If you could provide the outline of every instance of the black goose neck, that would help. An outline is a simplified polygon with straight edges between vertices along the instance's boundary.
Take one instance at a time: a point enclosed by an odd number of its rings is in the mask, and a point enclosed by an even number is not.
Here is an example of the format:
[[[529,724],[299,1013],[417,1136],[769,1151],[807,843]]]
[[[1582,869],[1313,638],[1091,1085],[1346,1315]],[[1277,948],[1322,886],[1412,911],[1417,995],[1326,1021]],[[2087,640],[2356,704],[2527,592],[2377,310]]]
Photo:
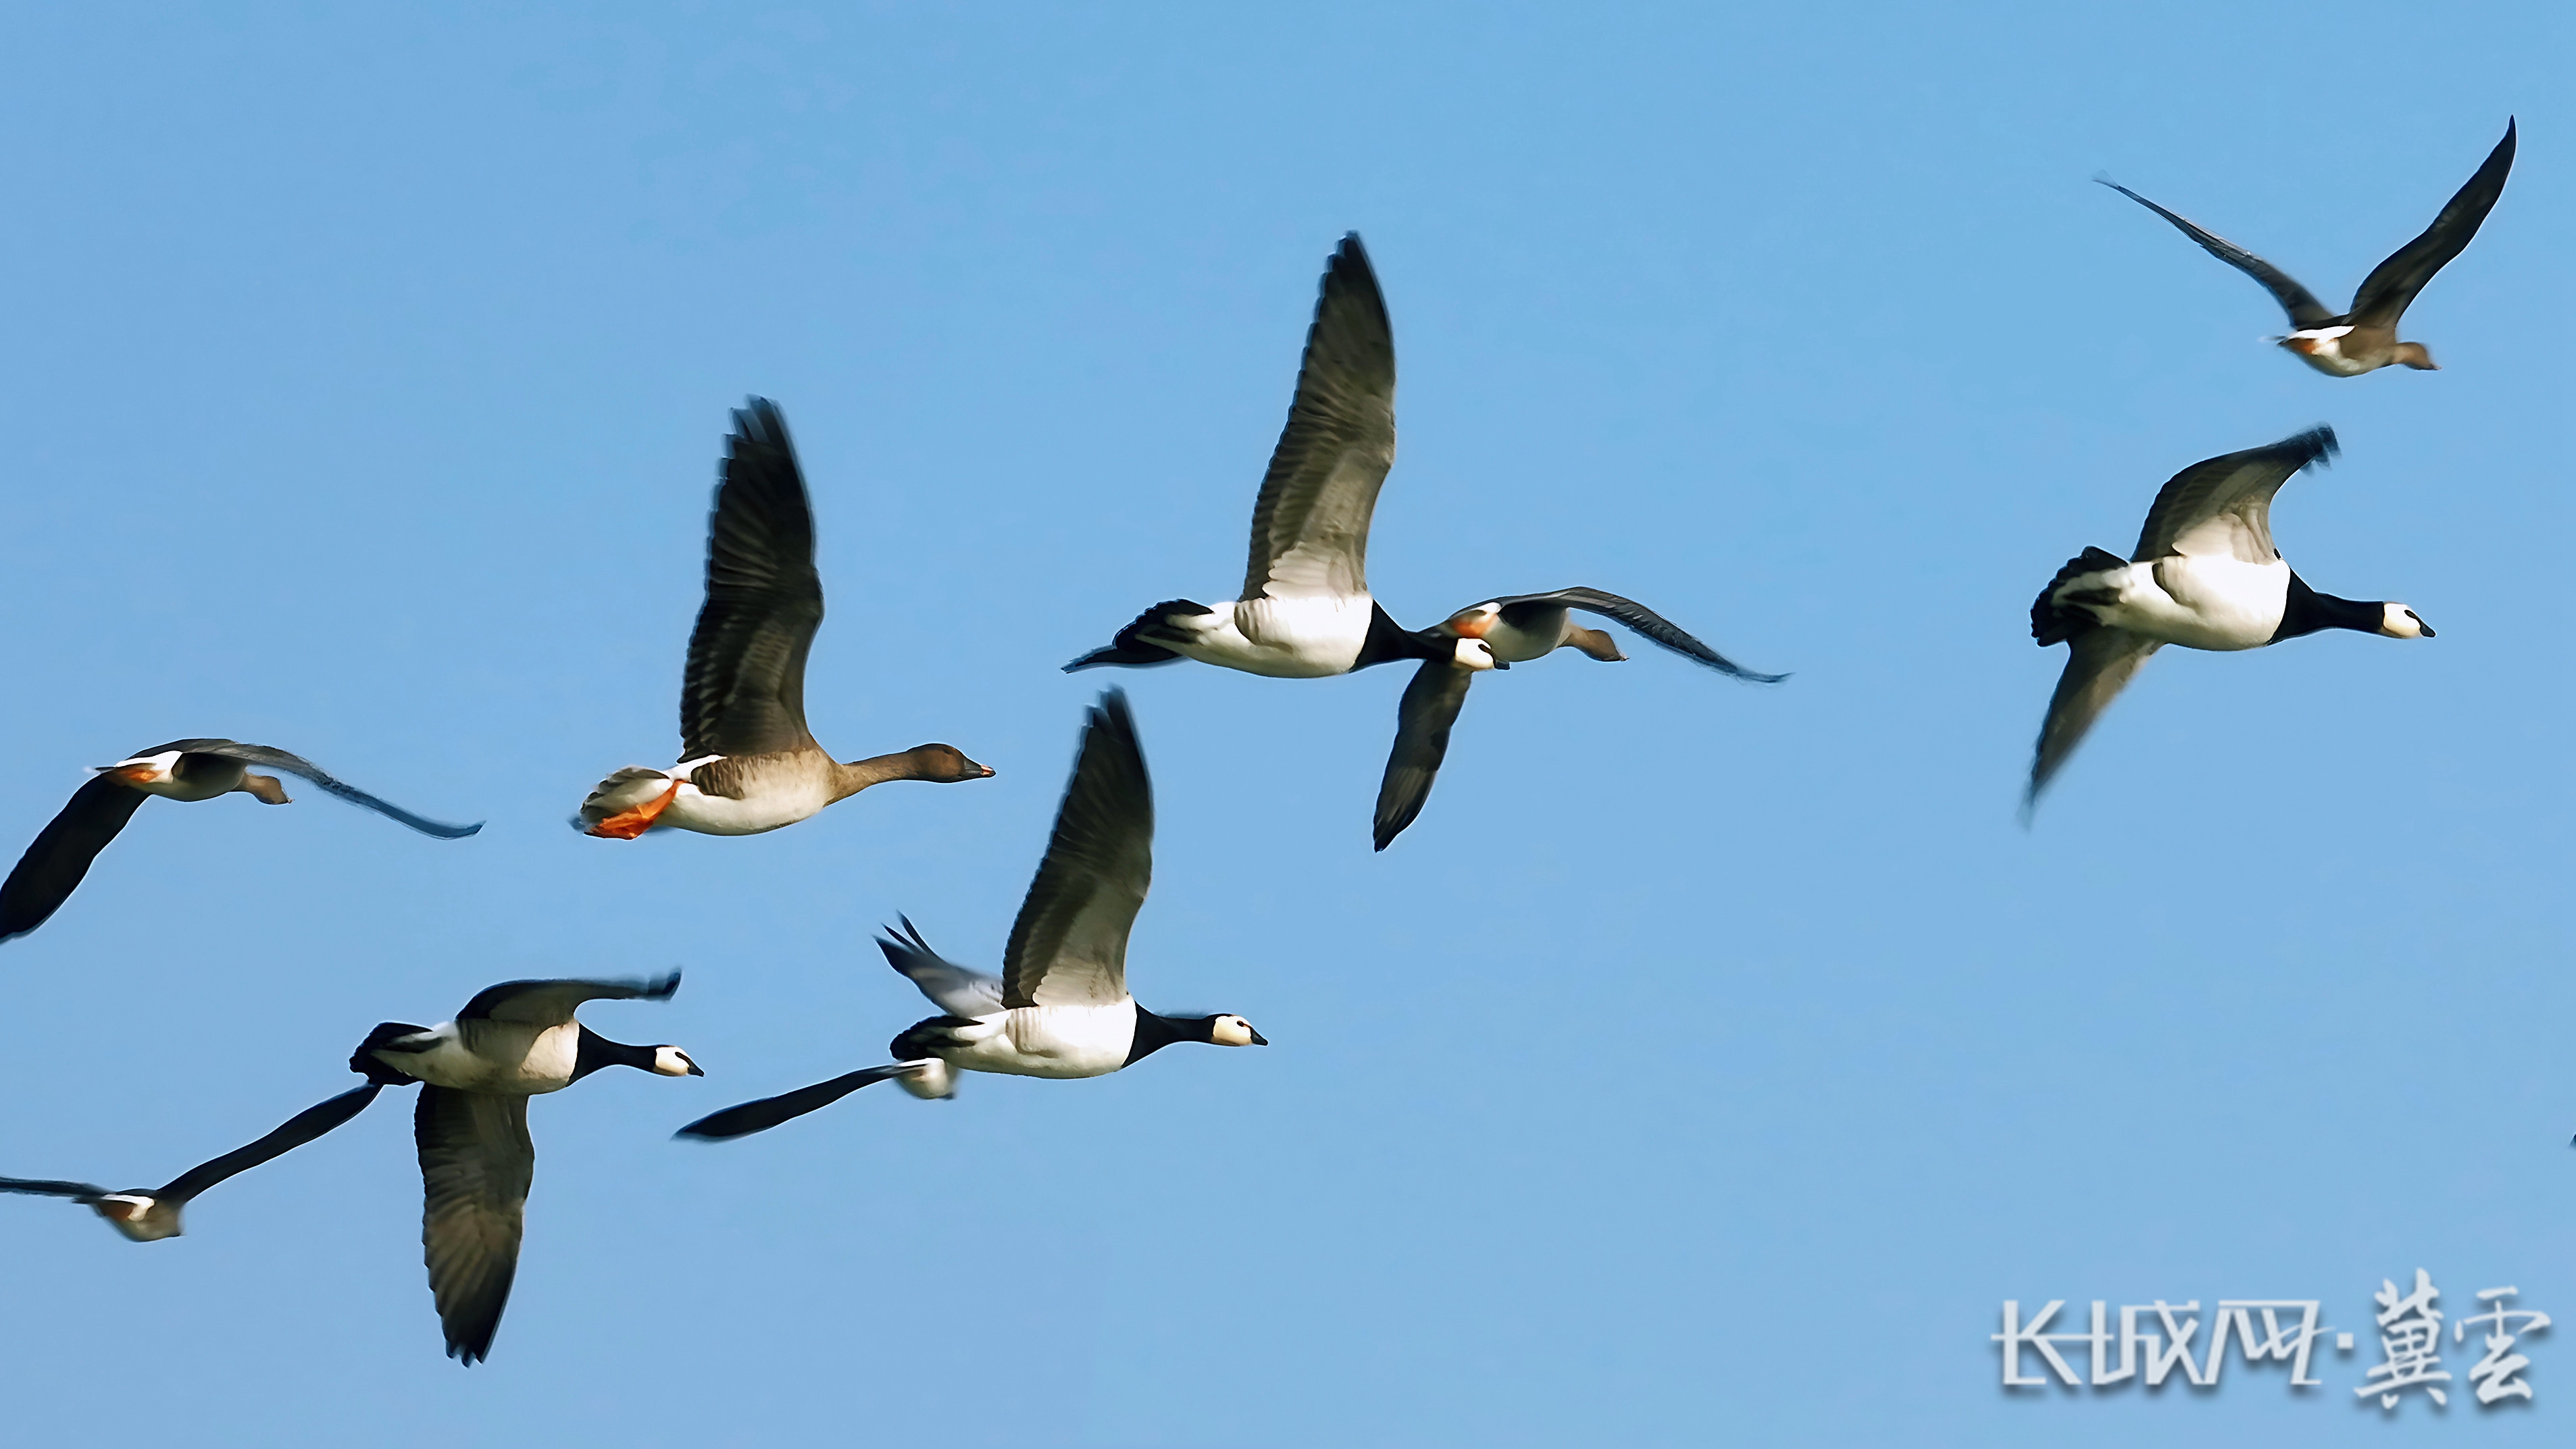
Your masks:
[[[1403,630],[1380,605],[1372,601],[1370,624],[1362,646],[1351,667],[1353,671],[1376,664],[1402,660],[1417,660],[1441,657],[1454,643],[1434,633]]]
[[[1136,1021],[1129,1054],[1122,1066],[1130,1065],[1167,1045],[1183,1041],[1213,1042],[1213,1018],[1165,1018],[1139,1006],[1135,1009]]]
[[[626,1066],[648,1071],[653,1069],[657,1054],[653,1047],[618,1043],[600,1036],[585,1025],[581,1025],[572,1080],[578,1080],[599,1069],[611,1066]]]
[[[2335,628],[2375,634],[2381,630],[2386,611],[2381,603],[2347,599],[2313,590],[2293,571],[2290,575],[2282,619],[2273,637],[2273,642]]]

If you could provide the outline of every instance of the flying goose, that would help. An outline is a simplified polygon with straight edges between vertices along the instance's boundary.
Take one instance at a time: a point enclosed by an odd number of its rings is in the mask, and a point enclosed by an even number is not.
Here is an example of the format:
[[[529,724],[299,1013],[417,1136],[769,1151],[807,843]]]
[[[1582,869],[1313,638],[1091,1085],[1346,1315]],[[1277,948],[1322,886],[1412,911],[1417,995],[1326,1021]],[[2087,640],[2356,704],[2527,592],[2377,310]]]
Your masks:
[[[1364,577],[1367,537],[1375,503],[1394,456],[1395,363],[1385,302],[1360,239],[1354,232],[1342,239],[1324,274],[1290,412],[1256,501],[1247,574],[1240,598],[1211,606],[1184,599],[1156,604],[1118,632],[1112,642],[1065,665],[1067,672],[1104,665],[1149,666],[1187,658],[1274,678],[1331,677],[1390,660],[1440,658],[1474,669],[1492,668],[1492,652],[1478,641],[1404,630],[1373,600]]]
[[[824,613],[807,492],[783,418],[774,403],[755,397],[736,413],[710,518],[705,598],[688,649],[681,705],[682,762],[667,770],[628,766],[607,777],[582,804],[575,824],[592,836],[632,840],[653,827],[721,835],[757,834],[801,821],[867,787],[893,779],[950,783],[991,777],[996,772],[940,742],[848,763],[837,762],[816,743],[806,724],[803,691],[808,652]]]
[[[84,878],[96,856],[125,826],[148,795],[195,803],[238,791],[270,805],[291,803],[279,779],[247,770],[254,765],[295,775],[334,795],[440,839],[456,839],[476,834],[482,824],[452,825],[429,820],[345,784],[299,756],[269,747],[219,739],[183,739],[147,749],[97,770],[34,840],[0,888],[0,941],[31,932],[53,915]]]
[[[2307,289],[2272,264],[2105,177],[2095,178],[2163,217],[2214,256],[2246,273],[2269,291],[2287,313],[2294,330],[2277,341],[2321,373],[2346,378],[2396,363],[2424,371],[2437,368],[2422,344],[2396,340],[2398,320],[2423,287],[2468,244],[2499,197],[2514,158],[2517,138],[2511,117],[2505,134],[2473,176],[2457,191],[2425,231],[2383,261],[2364,279],[2348,312],[2336,316]]]
[[[1112,689],[1091,712],[1047,851],[1011,930],[999,978],[943,960],[907,921],[880,945],[889,961],[942,1011],[895,1037],[890,1050],[898,1060],[785,1094],[723,1110],[681,1128],[679,1135],[712,1140],[744,1136],[818,1109],[872,1082],[893,1079],[919,1098],[952,1096],[957,1070],[1051,1078],[1095,1077],[1117,1071],[1170,1044],[1185,1041],[1230,1046],[1269,1044],[1241,1016],[1166,1017],[1144,1009],[1129,994],[1125,976],[1128,935],[1150,884],[1153,816],[1150,784],[1124,693]]]
[[[1627,659],[1609,633],[1574,623],[1570,611],[1579,609],[1612,619],[1664,648],[1739,680],[1774,684],[1788,677],[1745,670],[1639,603],[1598,590],[1578,587],[1548,593],[1503,597],[1457,611],[1431,632],[1479,640],[1490,648],[1498,669],[1535,659],[1560,648],[1572,648],[1596,661],[1617,662]],[[1451,730],[1463,706],[1475,671],[1435,657],[1421,664],[1399,703],[1399,726],[1378,797],[1373,824],[1375,848],[1381,852],[1420,814],[1444,757]]]
[[[151,1242],[183,1235],[182,1213],[190,1201],[223,1181],[318,1138],[353,1118],[372,1101],[382,1087],[373,1083],[340,1094],[302,1112],[254,1142],[196,1166],[160,1188],[132,1188],[117,1193],[89,1183],[0,1177],[0,1191],[63,1197],[88,1206],[131,1241]]]
[[[590,1000],[668,1000],[679,986],[679,972],[654,981],[522,980],[492,986],[477,994],[453,1020],[428,1029],[403,1023],[380,1023],[354,1051],[349,1067],[380,1085],[423,1084],[415,1113],[415,1135],[425,1191],[423,1252],[449,1355],[469,1366],[487,1357],[515,1275],[526,1198],[533,1178],[534,1151],[527,1125],[528,1097],[561,1089],[606,1066],[627,1066],[669,1077],[704,1075],[687,1053],[672,1045],[639,1046],[607,1041],[576,1020],[575,1009]]]
[[[2220,651],[2258,648],[2332,627],[2405,639],[2434,637],[2434,631],[2404,603],[2354,601],[2314,591],[2281,559],[2268,524],[2271,501],[2288,478],[2338,451],[2333,431],[2322,426],[2281,441],[2195,463],[2174,476],[2158,493],[2130,561],[2093,547],[2065,565],[2032,605],[2032,635],[2042,647],[2068,642],[2071,651],[2039,736],[2023,806],[2025,815],[2104,709],[2152,653],[2165,644]]]

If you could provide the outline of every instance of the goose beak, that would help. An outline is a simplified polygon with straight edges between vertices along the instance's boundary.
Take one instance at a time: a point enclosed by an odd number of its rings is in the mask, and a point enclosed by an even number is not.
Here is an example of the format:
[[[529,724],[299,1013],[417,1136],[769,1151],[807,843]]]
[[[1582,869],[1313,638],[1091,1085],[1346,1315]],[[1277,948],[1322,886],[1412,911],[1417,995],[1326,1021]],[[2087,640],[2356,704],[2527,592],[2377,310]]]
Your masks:
[[[702,1077],[706,1075],[703,1070],[692,1059],[688,1064],[688,1075]]]
[[[1261,1046],[1269,1045],[1268,1041],[1258,1031],[1247,1026],[1247,1030],[1250,1034],[1251,1044]]]
[[[1512,667],[1510,663],[1497,658],[1493,667],[1499,671],[1507,671]]]

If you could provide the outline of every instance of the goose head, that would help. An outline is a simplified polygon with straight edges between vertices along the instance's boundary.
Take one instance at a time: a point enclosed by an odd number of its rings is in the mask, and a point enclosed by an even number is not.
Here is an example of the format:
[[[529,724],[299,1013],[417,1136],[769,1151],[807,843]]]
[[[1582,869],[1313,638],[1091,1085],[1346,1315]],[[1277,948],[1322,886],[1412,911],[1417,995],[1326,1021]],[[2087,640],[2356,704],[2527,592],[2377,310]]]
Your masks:
[[[1208,1032],[1207,1041],[1213,1044],[1228,1046],[1265,1046],[1269,1044],[1244,1018],[1231,1014],[1218,1014],[1204,1019]]]
[[[1486,671],[1509,667],[1496,657],[1489,645],[1480,637],[1461,637],[1456,641],[1452,654],[1452,662],[1471,671]]]
[[[2383,618],[2376,632],[2387,637],[2406,639],[2435,637],[2435,631],[2429,626],[2409,607],[2401,603],[2391,601],[2382,603]]]
[[[939,783],[953,783],[994,777],[996,771],[972,760],[954,746],[932,742],[906,752],[913,779]]]
[[[683,1049],[672,1045],[662,1044],[651,1048],[653,1058],[649,1070],[655,1074],[674,1077],[706,1075]]]

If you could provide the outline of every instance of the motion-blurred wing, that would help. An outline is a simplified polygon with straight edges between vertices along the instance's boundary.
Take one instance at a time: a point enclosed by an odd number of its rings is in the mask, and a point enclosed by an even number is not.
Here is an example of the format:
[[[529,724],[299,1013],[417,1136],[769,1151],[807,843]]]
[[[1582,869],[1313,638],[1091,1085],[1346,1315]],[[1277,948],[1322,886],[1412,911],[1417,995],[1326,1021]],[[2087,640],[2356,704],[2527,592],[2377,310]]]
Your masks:
[[[1374,849],[1382,851],[1420,815],[1443,760],[1454,723],[1462,708],[1476,672],[1443,658],[1423,661],[1399,703],[1399,727],[1382,780],[1373,822]]]
[[[705,599],[690,639],[681,704],[682,758],[783,752],[811,745],[802,694],[807,655],[824,613],[808,494],[782,417],[774,403],[756,397],[736,413],[710,520]]]
[[[880,936],[877,941],[891,966],[906,977],[931,1001],[949,1015],[972,1020],[1004,1011],[1005,986],[1001,978],[945,960],[929,947],[907,917],[898,917],[902,925],[890,936]]]
[[[594,1000],[667,1000],[676,992],[682,975],[675,970],[657,979],[597,980],[575,979],[509,981],[483,989],[458,1013],[457,1020],[483,1019],[544,1027],[568,1024],[581,1004]]]
[[[1374,505],[1393,458],[1395,365],[1386,306],[1364,249],[1355,233],[1346,236],[1327,265],[1289,417],[1265,475],[1253,518],[1247,574],[1241,597],[1347,597],[1366,593],[1365,552]]]
[[[293,774],[342,799],[384,815],[419,832],[443,839],[455,839],[475,835],[482,827],[482,822],[460,825],[439,822],[418,815],[344,783],[303,758],[272,747],[226,741],[185,741],[189,753],[213,755]]]
[[[853,1072],[813,1086],[725,1109],[686,1125],[674,1135],[705,1140],[729,1140],[766,1130],[793,1118],[818,1110],[865,1086],[902,1075],[906,1069],[903,1065],[886,1065]]]
[[[1150,784],[1124,693],[1113,689],[1092,709],[1049,845],[1009,936],[1003,977],[1006,1006],[1106,1004],[1127,1000],[1124,965],[1130,929],[1150,886],[1153,813]]]
[[[2098,626],[2072,637],[2069,659],[2053,694],[2038,742],[2024,802],[2025,813],[2034,807],[2038,796],[2071,755],[2097,719],[2160,644],[2124,630]]]
[[[0,941],[36,930],[62,905],[86,874],[94,858],[123,828],[147,796],[141,791],[101,775],[83,784],[64,807],[33,841],[0,888]]]
[[[2145,523],[2131,561],[2140,562],[2179,554],[2194,557],[2231,556],[2245,563],[2268,564],[2279,558],[2269,527],[2267,511],[2285,481],[2312,463],[2332,457],[2339,447],[2332,429],[2322,426],[2274,443],[2209,459],[2184,468],[2162,487]]]
[[[2516,127],[2510,118],[2506,133],[2472,177],[2456,192],[2425,231],[2376,266],[2357,290],[2350,318],[2354,326],[2393,327],[2418,293],[2440,269],[2461,252],[2477,232],[2503,190],[2516,150]]]
[[[526,1123],[528,1098],[469,1093],[423,1084],[414,1126],[425,1191],[423,1243],[430,1284],[444,1329],[448,1354],[469,1365],[486,1358],[513,1283],[522,1234],[524,1204],[532,1182],[534,1154]]]
[[[2260,257],[2200,227],[2185,218],[2104,177],[2095,179],[2161,216],[2217,258],[2241,270],[2266,288],[2284,309],[2294,326],[2304,328],[2327,324],[2336,315],[2293,278]]]
[[[337,1095],[298,1114],[258,1140],[196,1166],[160,1189],[153,1197],[163,1202],[186,1203],[229,1177],[262,1164],[330,1132],[353,1118],[373,1101],[383,1084],[372,1083]]]
[[[1779,682],[1789,676],[1759,673],[1737,665],[1647,607],[1626,598],[1595,589],[1576,587],[1550,593],[1508,597],[1497,601],[1506,622],[1525,628],[1515,609],[1531,612],[1550,607],[1570,607],[1585,610],[1614,620],[1661,647],[1736,678],[1763,683]]]

